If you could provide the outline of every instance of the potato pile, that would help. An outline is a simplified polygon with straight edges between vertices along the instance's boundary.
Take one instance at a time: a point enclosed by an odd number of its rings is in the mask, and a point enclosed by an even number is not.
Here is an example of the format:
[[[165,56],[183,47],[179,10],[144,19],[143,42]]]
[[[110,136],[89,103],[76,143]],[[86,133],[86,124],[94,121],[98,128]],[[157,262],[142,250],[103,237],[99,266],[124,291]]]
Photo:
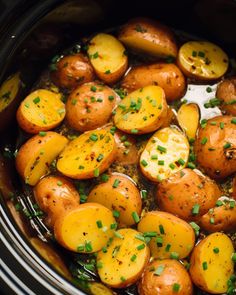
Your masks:
[[[98,33],[89,38],[79,52],[59,56],[51,67],[49,88],[33,90],[21,103],[17,112],[18,125],[27,135],[27,139],[20,148],[16,156],[16,167],[23,181],[32,187],[36,202],[45,213],[44,222],[53,231],[56,241],[67,250],[85,255],[96,254],[96,271],[102,283],[111,288],[125,288],[136,283],[140,295],[192,295],[196,287],[212,294],[233,294],[235,281],[234,266],[236,255],[233,242],[227,235],[236,232],[235,176],[236,162],[235,78],[223,79],[230,63],[226,53],[212,42],[191,40],[182,44],[168,27],[156,21],[143,18],[131,19],[119,29],[118,34]],[[216,93],[222,114],[205,119],[197,104],[182,100],[189,83],[206,84],[220,82]],[[86,193],[77,188],[82,182],[88,184]],[[227,181],[228,190],[222,185]]]

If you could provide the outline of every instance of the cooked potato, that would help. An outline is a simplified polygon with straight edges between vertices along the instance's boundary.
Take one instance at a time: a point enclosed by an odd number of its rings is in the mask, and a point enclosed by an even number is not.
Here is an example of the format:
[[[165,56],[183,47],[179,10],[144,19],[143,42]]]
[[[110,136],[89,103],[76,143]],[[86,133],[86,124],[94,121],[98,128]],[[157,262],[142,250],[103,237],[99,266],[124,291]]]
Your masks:
[[[61,94],[57,93],[44,89],[38,89],[29,94],[22,102],[19,107],[17,113],[17,120],[20,127],[24,130],[29,133],[36,134],[42,131],[47,131],[52,129],[59,125],[63,120],[65,116],[65,106],[61,99]]]
[[[58,61],[55,65],[55,69],[51,73],[51,77],[54,83],[58,86],[62,88],[67,88],[71,89],[76,87],[84,83],[93,81],[94,79],[94,71],[87,57],[81,53],[65,56]]]
[[[182,129],[186,134],[189,139],[195,139],[196,133],[198,128],[200,115],[199,113],[199,109],[197,105],[193,103],[189,103],[191,104],[183,104],[179,109],[177,115],[177,119],[179,124]]]
[[[149,179],[155,182],[158,182],[183,169],[186,165],[188,160],[189,150],[189,144],[187,139],[178,129],[170,127],[166,127],[157,131],[149,140],[144,150],[141,155],[140,160],[140,165],[142,173]],[[178,163],[181,162],[181,164]]]
[[[114,136],[117,146],[116,159],[115,161],[121,165],[128,165],[137,164],[139,160],[139,155],[138,150],[135,139],[129,135],[122,132],[118,130],[118,131],[115,132]]]
[[[57,218],[65,211],[71,210],[73,208],[77,207],[80,203],[80,198],[79,194],[71,182],[64,178],[59,176],[48,176],[41,179],[34,188],[34,195],[37,203],[42,210],[47,213],[47,217],[46,222],[49,227],[53,227]]]
[[[42,241],[38,238],[34,237],[29,239],[30,242],[39,254],[53,267],[61,274],[68,279],[71,280],[72,278],[70,273],[62,259],[60,255],[56,252],[54,248],[52,248],[49,244]]]
[[[192,228],[188,223],[177,217],[171,214],[165,212],[159,211],[151,211],[146,213],[139,223],[138,226],[138,230],[148,237],[151,232],[152,236],[149,246],[151,251],[151,255],[156,258],[161,259],[167,258],[180,259],[187,257],[193,248],[195,243],[195,234]]]
[[[201,217],[200,222],[201,228],[202,228],[208,232],[215,232],[219,231],[230,232],[235,232],[236,230],[236,205],[234,200],[232,200],[228,203],[224,203],[220,206],[210,209],[206,214]]]
[[[118,215],[119,215],[117,219],[119,223],[125,225],[130,226],[136,223],[137,221],[135,217],[139,218],[142,208],[142,202],[139,190],[131,179],[125,175],[119,174],[115,174],[110,176],[107,182],[99,184],[93,188],[88,197],[87,202],[94,202],[99,203],[111,210],[115,210]]]
[[[177,63],[180,68],[186,76],[194,78],[198,80],[214,80],[219,78],[224,75],[228,68],[228,57],[222,49],[216,45],[212,43],[204,41],[190,41],[182,45],[178,53]]]
[[[167,111],[167,115],[166,117],[163,121],[162,128],[166,127],[170,127],[171,123],[175,122],[176,120],[176,116],[175,112],[176,114],[175,109],[173,112],[173,110],[169,105]]]
[[[91,294],[96,295],[114,295],[114,292],[111,292],[113,291],[101,283],[94,282],[90,282],[88,284],[89,288],[89,292],[90,290]]]
[[[91,253],[96,252],[102,249],[107,243],[109,239],[113,237],[114,233],[114,230],[111,225],[115,224],[115,220],[113,216],[111,211],[105,207],[99,204],[95,203],[85,203],[69,211],[64,211],[56,220],[54,228],[54,232],[56,240],[64,247],[70,250],[75,252],[86,253]]]
[[[120,42],[120,41],[111,35],[103,33],[100,33],[93,37],[89,43],[88,52],[89,57],[92,65],[98,77],[103,81],[108,84],[112,84],[118,81],[123,75],[127,69],[128,65],[128,59],[125,50],[124,46]]]
[[[217,200],[221,195],[221,192],[219,188],[216,183],[209,178],[200,173],[196,170],[186,168],[176,173],[159,183],[156,194],[158,205],[161,210],[166,211],[175,215],[182,219],[188,221],[196,219],[205,214],[210,208],[214,207]]]
[[[214,179],[220,179],[224,178],[233,173],[236,172],[236,135],[235,118],[228,116],[218,116],[211,119],[209,119],[204,127],[199,129],[197,137],[195,144],[195,150],[198,162],[208,175]]]
[[[109,167],[115,159],[116,151],[116,144],[114,138],[110,132],[106,130],[95,130],[84,133],[77,138],[71,141],[66,147],[61,154],[57,162],[57,169],[63,174],[69,177],[76,179],[86,179],[90,178],[97,177]]]
[[[0,86],[0,131],[4,130],[7,125],[10,124],[11,120],[14,118],[16,109],[17,109],[19,102],[21,99],[22,85],[19,72],[17,72],[6,79]]]
[[[211,234],[202,240],[194,249],[191,255],[190,266],[190,272],[191,278],[194,284],[204,291],[215,294],[221,294],[227,292],[228,287],[227,283],[234,270],[233,262],[231,258],[234,251],[232,242],[228,236],[222,233],[217,233]]]
[[[236,201],[236,175],[233,180],[232,187],[232,196]]]
[[[107,123],[112,114],[112,111],[115,106],[116,98],[116,93],[112,89],[107,86],[100,84],[96,82],[90,82],[82,85],[76,88],[70,95],[67,101],[66,106],[66,118],[70,126],[75,129],[82,132],[95,129],[102,126]]]
[[[149,249],[147,245],[136,238],[139,234],[136,230],[125,228],[117,231],[112,241],[105,251],[98,252],[97,259],[98,272],[100,277],[101,281],[109,286],[116,288],[123,288],[128,286],[134,283],[139,280],[144,269],[149,260]]]
[[[227,79],[225,80],[218,85],[216,93],[216,97],[222,100],[223,102],[222,106],[221,104],[221,109],[225,111],[226,111],[227,114],[230,114],[236,116],[236,77],[231,77],[233,78]]]
[[[139,134],[148,133],[157,130],[162,124],[167,114],[167,105],[164,92],[162,88],[158,86],[146,86],[135,91],[131,93],[123,99],[116,109],[116,113],[114,117],[114,122],[117,128],[127,133]]]
[[[140,88],[150,85],[157,85],[163,88],[166,97],[167,103],[177,99],[181,98],[184,94],[186,87],[185,79],[182,73],[179,69],[175,64],[156,63],[154,64],[137,66],[132,68],[124,78],[121,85],[126,91],[131,92]]]
[[[129,48],[136,52],[145,53],[155,57],[167,57],[171,56],[176,57],[177,55],[177,46],[174,39],[174,36],[170,29],[164,25],[156,21],[150,19],[144,18],[136,18],[131,20],[126,24],[124,25],[119,34],[119,40],[123,43]]]
[[[138,286],[139,294],[142,295],[171,295],[175,294],[184,295],[193,295],[193,288],[191,280],[189,274],[181,264],[180,262],[173,260],[167,259],[162,260],[155,260],[149,264],[146,268],[140,281]]]
[[[40,135],[36,135],[31,138],[22,145],[17,154],[16,159],[16,167],[18,172],[27,184],[31,185],[35,185],[39,180],[42,176],[46,175],[49,169],[49,165],[59,154],[63,150],[66,145],[68,141],[65,137],[55,132],[50,131],[44,133]]]

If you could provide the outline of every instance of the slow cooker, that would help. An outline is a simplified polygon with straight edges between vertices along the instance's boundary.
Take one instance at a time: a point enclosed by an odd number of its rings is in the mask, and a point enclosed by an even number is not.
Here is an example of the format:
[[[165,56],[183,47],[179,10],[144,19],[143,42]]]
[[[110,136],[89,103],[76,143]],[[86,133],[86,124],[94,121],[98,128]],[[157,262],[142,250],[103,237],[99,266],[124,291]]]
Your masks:
[[[177,30],[181,30],[211,41],[215,42],[224,48],[230,56],[235,56],[236,48],[236,2],[232,0],[204,0],[160,1],[156,0],[137,1],[81,0],[70,0],[66,1],[58,0],[32,1],[28,0],[6,0],[0,2],[1,11],[0,16],[0,85],[4,82],[8,76],[20,72],[23,82],[15,98],[5,110],[0,112],[0,184],[1,206],[1,242],[0,246],[1,260],[1,294],[86,294],[73,284],[63,267],[57,266],[56,261],[60,258],[55,250],[51,247],[48,253],[36,238],[42,234],[41,225],[36,222],[32,224],[32,228],[26,228],[15,207],[11,205],[12,190],[20,194],[19,185],[15,172],[11,152],[13,147],[17,146],[17,129],[15,119],[15,113],[20,101],[24,98],[24,94],[31,88],[37,76],[54,55],[77,41],[82,37],[104,29],[116,27],[135,16],[147,16],[158,20]],[[32,243],[32,230],[34,239]]]

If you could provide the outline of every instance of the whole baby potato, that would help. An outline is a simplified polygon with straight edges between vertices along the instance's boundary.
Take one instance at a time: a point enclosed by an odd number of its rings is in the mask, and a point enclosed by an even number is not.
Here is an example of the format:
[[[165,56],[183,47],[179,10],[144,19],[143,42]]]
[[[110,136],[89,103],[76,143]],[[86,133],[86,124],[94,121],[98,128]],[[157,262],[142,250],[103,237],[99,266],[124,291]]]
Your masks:
[[[156,195],[158,204],[161,210],[171,213],[187,221],[197,219],[201,216],[205,214],[210,208],[214,207],[217,200],[220,196],[221,192],[217,184],[208,177],[203,175],[196,170],[186,168],[172,175],[158,184]],[[198,213],[194,213],[194,208],[199,205],[199,209]]]
[[[37,203],[42,210],[47,213],[47,217],[46,221],[48,226],[53,227],[57,218],[65,211],[72,209],[80,204],[80,198],[79,194],[73,185],[70,181],[60,176],[48,176],[41,179],[34,188],[34,195]]]
[[[193,294],[193,288],[191,280],[189,274],[181,264],[181,263],[175,260],[167,259],[162,260],[155,260],[148,265],[144,271],[143,275],[139,283],[138,288],[140,295],[172,295],[176,294],[183,295],[189,295]]]
[[[207,120],[207,124],[199,129],[196,141],[195,142],[195,150],[198,164],[204,169],[207,174],[214,179],[220,179],[224,178],[236,171],[236,119],[231,116],[218,116]]]
[[[137,66],[132,68],[124,78],[122,81],[122,87],[128,91],[131,92],[139,88],[150,85],[158,85],[163,88],[166,98],[167,102],[169,102],[180,98],[184,95],[186,88],[186,84],[185,79],[182,73],[178,67],[174,64],[154,63],[155,64]]]
[[[234,77],[225,80],[219,84],[217,88],[216,97],[222,100],[223,102],[222,106],[221,107],[222,110],[226,111],[227,114],[236,115],[236,77]]]
[[[54,83],[58,86],[62,88],[67,88],[71,89],[76,87],[84,83],[93,81],[95,76],[94,71],[87,57],[81,53],[77,53],[79,54],[65,56],[58,61],[55,65],[55,70],[53,69],[51,73],[51,77]]]

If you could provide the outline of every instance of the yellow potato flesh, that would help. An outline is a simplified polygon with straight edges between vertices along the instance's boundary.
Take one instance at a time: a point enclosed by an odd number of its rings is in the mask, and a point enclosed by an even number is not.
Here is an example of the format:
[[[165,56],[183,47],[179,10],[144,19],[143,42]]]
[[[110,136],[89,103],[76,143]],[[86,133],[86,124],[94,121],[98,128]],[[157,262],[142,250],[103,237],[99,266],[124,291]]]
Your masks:
[[[98,251],[107,244],[108,240],[113,236],[115,230],[110,228],[110,225],[116,223],[111,211],[105,207],[99,204],[93,203],[87,203],[78,206],[77,208],[65,213],[63,216],[59,217],[54,226],[55,236],[57,240],[61,245],[70,250],[76,252],[86,253],[90,253]],[[97,221],[101,224],[98,226]]]
[[[187,139],[180,131],[175,128],[166,127],[157,131],[149,140],[144,150],[141,155],[140,160],[140,164],[141,170],[146,177],[153,181],[157,182],[163,179],[167,178],[172,174],[183,169],[186,165],[188,160],[189,152],[189,144]],[[184,160],[185,164],[181,165],[177,163],[180,158]],[[166,149],[166,152],[159,151],[158,146]],[[153,159],[153,156],[157,156],[157,159]],[[172,164],[175,166],[170,166]]]
[[[34,145],[32,145],[32,151],[29,145],[28,155],[26,155],[27,159],[27,163],[24,172],[24,176],[25,182],[31,185],[35,185],[39,180],[43,176],[48,173],[50,163],[53,161],[64,148],[68,141],[65,137],[58,134],[54,132],[48,132],[46,136],[50,136],[48,140],[44,137],[36,136],[35,139]],[[35,143],[37,144],[35,147]],[[38,144],[37,142],[38,139]]]
[[[19,90],[20,86],[20,77],[19,73],[17,73],[15,74],[4,82],[1,86],[0,89],[0,112],[2,111],[13,101],[17,94]]]
[[[152,256],[159,259],[171,258],[171,253],[174,252],[178,253],[178,257],[179,259],[187,257],[193,248],[195,241],[195,235],[193,230],[191,226],[186,222],[179,218],[178,218],[171,214],[159,211],[153,211],[147,213],[141,220],[138,225],[138,230],[143,233],[148,232],[156,232],[157,236],[152,238],[149,244]],[[162,246],[158,247],[157,242],[157,237],[160,237],[162,240]]]
[[[182,129],[186,134],[189,139],[194,139],[198,128],[199,122],[199,110],[197,105],[195,104],[183,104],[178,111],[177,116],[178,122]]]
[[[228,288],[227,283],[234,270],[233,262],[231,258],[234,251],[232,242],[228,236],[222,233],[217,232],[212,234],[208,236],[204,239],[195,247],[191,257],[190,266],[190,274],[192,279],[195,284],[205,291],[215,294],[221,294],[226,292]],[[215,253],[214,251],[215,247],[219,249],[219,253]],[[203,263],[206,269],[203,269]]]
[[[131,284],[137,281],[140,277],[144,268],[148,261],[149,257],[149,248],[145,245],[146,244],[135,237],[140,234],[140,233],[135,230],[131,229],[121,229],[116,232],[121,236],[119,237],[115,236],[112,241],[109,247],[107,247],[107,252],[105,253],[101,251],[98,253],[97,260],[97,265],[99,264],[102,266],[98,268],[98,273],[103,283],[104,283],[112,287],[122,288],[123,287]],[[141,245],[144,245],[142,249],[138,250],[137,248]],[[133,256],[134,261],[131,260]]]
[[[100,33],[94,37],[91,41],[88,49],[88,53],[90,58],[91,63],[96,71],[104,73],[109,70],[111,74],[122,68],[127,62],[127,57],[124,53],[125,49],[121,42],[117,39],[111,35],[103,33]],[[97,53],[98,57],[95,58],[94,55],[96,56]]]
[[[46,127],[52,125],[58,124],[64,119],[65,115],[65,106],[61,99],[61,94],[55,93],[51,91],[44,89],[40,89],[33,92],[25,98],[21,105],[21,110],[22,114],[27,121],[40,127]]]
[[[132,133],[132,130],[136,130],[140,133],[147,133],[155,130],[159,128],[162,124],[167,114],[167,106],[164,91],[161,87],[157,86],[146,86],[135,91],[131,93],[122,100],[120,105],[117,107],[115,117],[114,115],[114,120],[116,127],[123,131],[128,133]]]
[[[61,154],[57,163],[57,169],[63,174],[72,178],[79,179],[83,179],[95,177],[97,172],[97,174],[101,173],[108,168],[106,162],[111,161],[110,159],[114,152],[116,145],[115,141],[113,137],[109,131],[105,130],[94,130],[85,133],[69,143]],[[103,156],[102,160],[98,161],[99,155]],[[91,137],[95,137],[98,139],[96,141],[92,140]]]
[[[224,75],[227,70],[228,66],[228,58],[225,52],[221,48],[214,44],[209,42],[197,41],[191,41],[184,44],[180,49],[178,55],[178,62],[181,68],[185,73],[186,75],[201,79],[216,79]]]
[[[114,295],[114,293],[108,288],[102,284],[100,283],[92,282],[90,283],[89,284],[89,292],[90,290],[91,294],[96,295]]]

